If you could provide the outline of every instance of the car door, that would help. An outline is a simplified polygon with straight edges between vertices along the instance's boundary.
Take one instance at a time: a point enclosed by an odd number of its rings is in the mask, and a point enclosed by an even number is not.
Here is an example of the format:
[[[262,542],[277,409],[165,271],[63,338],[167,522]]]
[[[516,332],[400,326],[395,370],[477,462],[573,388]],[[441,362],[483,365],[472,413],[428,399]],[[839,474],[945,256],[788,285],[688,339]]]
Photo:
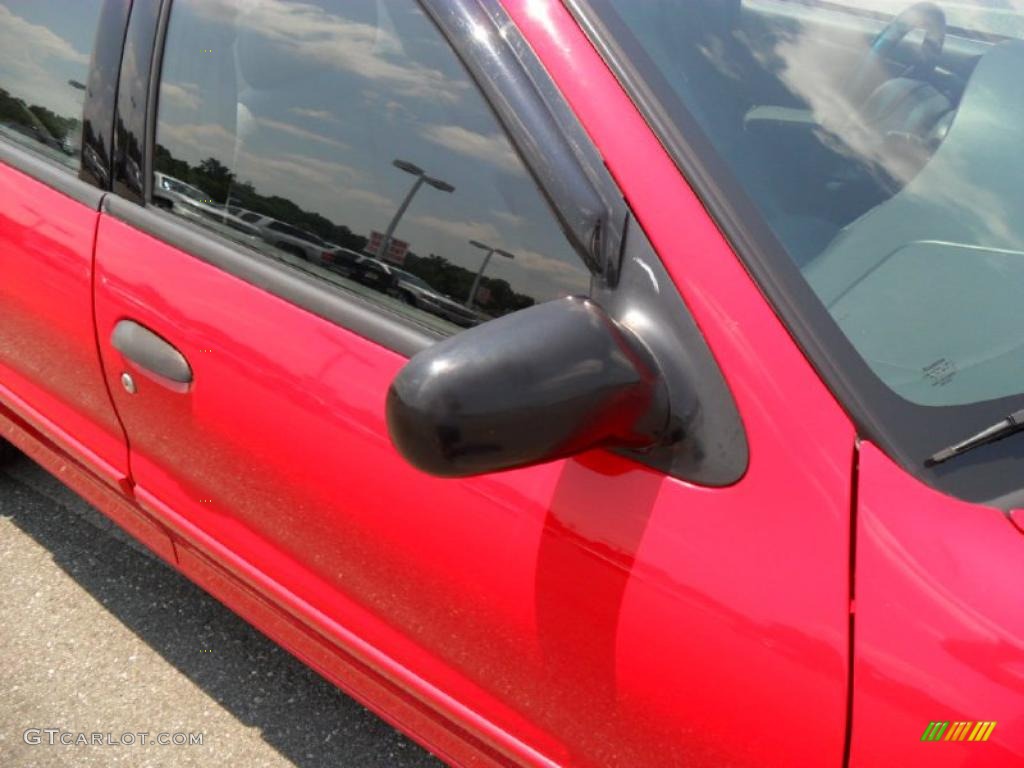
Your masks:
[[[331,641],[335,664],[355,657],[478,748],[481,764],[651,765],[655,764],[838,765],[842,762],[846,700],[851,426],[772,314],[684,183],[665,182],[686,224],[686,237],[673,238],[677,266],[697,247],[719,268],[693,271],[701,290],[719,291],[722,314],[704,313],[700,330],[587,136],[514,25],[495,2],[207,2],[175,0],[157,56],[160,88],[137,135],[121,144],[145,169],[198,187],[217,205],[275,218],[337,246],[399,264],[482,323],[567,294],[588,294],[619,315],[649,320],[702,395],[703,419],[693,423],[704,449],[640,455],[594,450],[566,461],[463,480],[431,478],[405,463],[388,440],[385,395],[408,356],[461,329],[449,319],[225,226],[152,204],[143,185],[109,197],[96,234],[96,317],[107,381],[129,438],[136,499],[176,532],[181,569],[193,573],[213,561],[227,579],[246,584]],[[550,5],[559,23],[535,34],[563,41],[591,68],[578,75],[628,121],[629,103],[563,11]],[[650,172],[667,178],[657,142],[633,123],[633,143]],[[420,716],[385,710],[416,735]],[[606,240],[593,237],[594,220],[603,221]],[[607,276],[623,255],[618,286]]]
[[[78,178],[82,155],[83,111],[94,41],[105,42],[107,29],[117,28],[119,8],[109,10],[101,28],[102,0],[88,0],[66,10],[52,4],[0,2],[0,292],[0,403],[60,444],[107,481],[119,487],[127,475],[127,446],[102,377],[95,337],[92,306],[92,259],[101,190]],[[103,61],[93,61],[96,87],[102,82]],[[102,132],[102,103],[91,125]]]

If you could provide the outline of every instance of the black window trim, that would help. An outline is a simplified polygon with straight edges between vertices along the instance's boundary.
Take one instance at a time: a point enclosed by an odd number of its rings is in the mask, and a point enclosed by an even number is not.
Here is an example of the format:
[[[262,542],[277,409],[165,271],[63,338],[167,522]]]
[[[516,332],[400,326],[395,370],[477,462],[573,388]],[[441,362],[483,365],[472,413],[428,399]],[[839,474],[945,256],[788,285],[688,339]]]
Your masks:
[[[154,89],[159,73],[159,63],[164,32],[172,0],[133,0],[126,33],[115,107],[113,165],[111,189],[114,193],[141,205],[151,198],[152,180],[151,146],[149,140],[156,100]],[[139,62],[139,71],[129,71],[123,63],[128,61]]]
[[[113,171],[115,111],[124,49],[133,0],[103,0],[90,61],[83,115],[83,138],[79,178],[105,191],[109,190]]]
[[[498,0],[419,0],[468,70],[561,223],[567,237],[589,269],[601,282],[614,287],[621,263],[628,209],[620,191],[608,172],[599,153],[554,82]]]

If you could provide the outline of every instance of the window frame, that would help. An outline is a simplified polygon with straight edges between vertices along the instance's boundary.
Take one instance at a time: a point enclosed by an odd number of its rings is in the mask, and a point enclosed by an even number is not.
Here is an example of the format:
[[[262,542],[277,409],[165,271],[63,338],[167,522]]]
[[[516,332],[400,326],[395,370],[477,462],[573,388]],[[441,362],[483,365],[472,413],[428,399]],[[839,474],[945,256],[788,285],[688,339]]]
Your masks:
[[[497,0],[417,0],[462,64],[536,183],[568,239],[595,280],[613,286],[617,279],[628,209],[598,152],[549,76]],[[261,288],[408,357],[445,337],[439,333],[372,300],[337,290],[266,255],[156,208],[152,203],[157,103],[172,0],[164,0],[130,19],[123,57],[150,63],[146,73],[121,72],[115,124],[119,127],[115,141],[112,187],[115,194],[103,202],[103,211]],[[469,31],[484,28],[493,33],[484,42]],[[141,169],[141,181],[129,171],[133,166]]]

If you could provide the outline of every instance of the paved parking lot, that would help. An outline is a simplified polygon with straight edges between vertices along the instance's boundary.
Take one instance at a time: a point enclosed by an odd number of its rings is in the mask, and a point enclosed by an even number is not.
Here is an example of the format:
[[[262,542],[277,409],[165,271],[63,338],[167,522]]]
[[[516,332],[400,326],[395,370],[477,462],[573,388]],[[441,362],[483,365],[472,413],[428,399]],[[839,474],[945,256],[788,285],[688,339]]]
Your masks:
[[[442,764],[321,678],[168,567],[142,551],[108,521],[31,462],[22,459],[0,470],[0,766],[218,766],[346,766],[399,768]],[[90,733],[148,733],[147,744],[127,746],[47,744],[48,734],[39,733],[40,744],[25,744],[25,730],[31,728]],[[202,734],[202,745],[152,744],[158,733]]]

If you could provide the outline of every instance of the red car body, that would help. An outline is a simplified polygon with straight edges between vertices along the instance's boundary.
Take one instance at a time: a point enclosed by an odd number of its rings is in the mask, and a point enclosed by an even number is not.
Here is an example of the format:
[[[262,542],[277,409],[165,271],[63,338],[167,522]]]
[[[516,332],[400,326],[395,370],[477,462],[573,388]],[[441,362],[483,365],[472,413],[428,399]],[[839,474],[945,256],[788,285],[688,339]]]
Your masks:
[[[739,766],[1018,765],[1024,757],[1024,606],[1016,588],[1024,576],[1024,539],[1010,516],[933,491],[863,440],[574,18],[560,3],[506,0],[504,6],[585,127],[689,308],[732,392],[749,441],[749,468],[737,483],[716,489],[684,482],[602,449],[527,469],[458,480],[431,477],[411,467],[388,441],[384,399],[405,358],[62,194],[11,166],[0,167],[0,434],[38,460],[180,571],[323,674],[452,765],[734,765]],[[155,385],[109,342],[115,324],[129,317],[171,341],[193,365],[195,384],[186,395]],[[929,721],[997,721],[988,742],[921,742]],[[141,382],[132,396],[119,383],[126,370]]]

